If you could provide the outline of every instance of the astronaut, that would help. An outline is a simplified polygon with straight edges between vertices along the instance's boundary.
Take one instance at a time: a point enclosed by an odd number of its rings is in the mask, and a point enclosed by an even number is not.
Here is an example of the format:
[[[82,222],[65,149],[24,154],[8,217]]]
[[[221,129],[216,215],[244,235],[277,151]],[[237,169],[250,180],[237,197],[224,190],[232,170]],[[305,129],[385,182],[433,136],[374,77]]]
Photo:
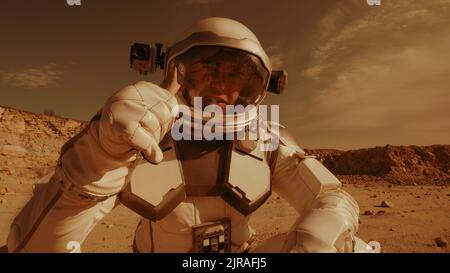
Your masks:
[[[357,236],[359,208],[354,199],[342,189],[341,182],[314,157],[304,152],[284,127],[280,126],[275,135],[279,141],[276,149],[264,151],[258,148],[265,139],[188,139],[174,140],[171,129],[177,122],[173,109],[178,105],[186,105],[192,110],[195,98],[201,98],[204,106],[215,105],[224,110],[230,105],[259,105],[267,92],[272,71],[270,61],[256,37],[247,27],[231,19],[213,17],[200,21],[169,49],[166,60],[164,81],[159,85],[142,81],[123,88],[110,97],[84,130],[64,145],[55,171],[38,183],[33,196],[12,223],[7,245],[9,252],[69,252],[70,241],[82,243],[96,224],[116,206],[121,203],[143,216],[135,231],[134,252],[353,252],[359,242]],[[269,197],[273,191],[279,195],[297,210],[299,218],[288,232],[256,244],[254,231],[249,224],[250,217]],[[247,120],[232,127],[233,133],[246,129],[255,117],[248,114]]]

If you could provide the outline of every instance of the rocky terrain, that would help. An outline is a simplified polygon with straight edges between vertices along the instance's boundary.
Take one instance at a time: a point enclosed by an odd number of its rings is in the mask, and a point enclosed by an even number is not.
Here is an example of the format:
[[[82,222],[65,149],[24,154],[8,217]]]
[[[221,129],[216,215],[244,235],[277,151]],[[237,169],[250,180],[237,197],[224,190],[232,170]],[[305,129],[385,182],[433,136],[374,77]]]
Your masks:
[[[336,175],[356,176],[356,180],[361,176],[370,176],[388,181],[394,184],[405,185],[425,184],[446,185],[450,184],[450,145],[436,145],[424,147],[418,146],[395,146],[387,145],[383,147],[345,151],[333,150],[306,150],[310,153],[317,155],[319,159]]]
[[[344,189],[351,193],[359,203],[361,211],[360,229],[358,235],[366,241],[375,240],[380,242],[384,252],[449,252],[447,243],[450,238],[450,145],[416,146],[388,146],[347,151],[331,150],[306,150],[313,154],[344,182]],[[55,166],[62,144],[84,127],[86,122],[18,110],[6,107],[0,107],[0,246],[5,244],[9,226],[13,218],[29,198],[34,181],[48,172]],[[93,230],[82,250],[92,252],[130,252],[134,229],[139,217],[124,207],[119,207],[109,215]],[[252,218],[252,224],[259,234],[258,241],[287,230],[297,216],[296,212],[284,201],[274,194],[270,199]]]
[[[85,126],[86,122],[16,110],[11,108],[0,107],[0,182],[5,181],[14,180],[20,184],[40,177],[54,167],[58,158],[60,148],[67,140],[78,132]]]

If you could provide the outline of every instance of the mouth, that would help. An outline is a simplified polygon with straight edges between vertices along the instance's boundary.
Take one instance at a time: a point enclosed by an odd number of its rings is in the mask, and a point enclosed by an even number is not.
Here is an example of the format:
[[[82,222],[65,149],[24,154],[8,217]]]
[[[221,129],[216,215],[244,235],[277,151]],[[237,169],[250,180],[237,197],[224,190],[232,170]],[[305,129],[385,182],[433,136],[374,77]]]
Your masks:
[[[226,107],[224,106],[231,104],[228,101],[223,98],[215,96],[210,96],[212,97],[208,97],[207,100],[208,103],[206,103],[210,105],[214,104],[219,106],[220,107]]]
[[[215,96],[210,98],[217,104],[221,103],[228,104],[228,102],[224,99],[220,97],[215,97]]]

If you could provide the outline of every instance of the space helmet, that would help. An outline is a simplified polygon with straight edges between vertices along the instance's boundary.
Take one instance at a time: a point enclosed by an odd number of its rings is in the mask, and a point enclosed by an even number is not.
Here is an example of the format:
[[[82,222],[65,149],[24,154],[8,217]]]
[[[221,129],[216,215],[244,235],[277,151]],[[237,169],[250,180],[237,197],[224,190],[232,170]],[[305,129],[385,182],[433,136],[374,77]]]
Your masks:
[[[270,60],[254,33],[242,24],[232,19],[212,17],[200,21],[183,33],[178,41],[169,47],[166,58],[165,77],[171,73],[176,73],[177,81],[180,87],[176,95],[181,102],[190,107],[194,117],[201,117],[202,121],[195,122],[206,122],[212,115],[205,115],[197,112],[208,111],[211,105],[217,106],[221,109],[224,116],[218,120],[222,121],[221,125],[223,130],[236,132],[242,129],[256,119],[258,114],[257,107],[265,97],[271,77],[272,70]],[[197,107],[196,102],[201,98],[201,107]]]

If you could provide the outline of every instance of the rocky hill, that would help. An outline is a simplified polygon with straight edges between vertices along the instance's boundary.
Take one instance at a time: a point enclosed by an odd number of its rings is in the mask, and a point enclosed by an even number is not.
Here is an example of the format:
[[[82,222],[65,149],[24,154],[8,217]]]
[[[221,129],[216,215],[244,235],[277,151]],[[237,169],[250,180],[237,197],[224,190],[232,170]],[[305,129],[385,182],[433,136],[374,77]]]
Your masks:
[[[344,178],[351,181],[360,179],[361,177],[368,176],[378,177],[396,184],[445,184],[450,183],[450,145],[414,146],[395,146],[387,145],[382,147],[346,151],[332,150],[309,150],[307,151],[318,156],[319,160],[323,162],[334,174],[339,175],[352,176]]]
[[[0,186],[2,181],[25,183],[30,182],[48,172],[56,163],[60,149],[64,142],[81,130],[86,124],[86,122],[41,114],[33,113],[6,107],[0,107]],[[418,146],[388,146],[346,151],[334,150],[306,150],[314,154],[334,173],[338,175],[345,182],[351,182],[364,181],[366,177],[383,179],[398,184],[443,184],[450,183],[450,145],[436,145],[424,147]]]
[[[61,146],[71,137],[81,130],[85,126],[86,122],[74,120],[53,116],[28,112],[5,107],[0,107],[0,186],[2,181],[10,182],[14,181],[20,183],[33,181],[53,168],[56,164]]]

